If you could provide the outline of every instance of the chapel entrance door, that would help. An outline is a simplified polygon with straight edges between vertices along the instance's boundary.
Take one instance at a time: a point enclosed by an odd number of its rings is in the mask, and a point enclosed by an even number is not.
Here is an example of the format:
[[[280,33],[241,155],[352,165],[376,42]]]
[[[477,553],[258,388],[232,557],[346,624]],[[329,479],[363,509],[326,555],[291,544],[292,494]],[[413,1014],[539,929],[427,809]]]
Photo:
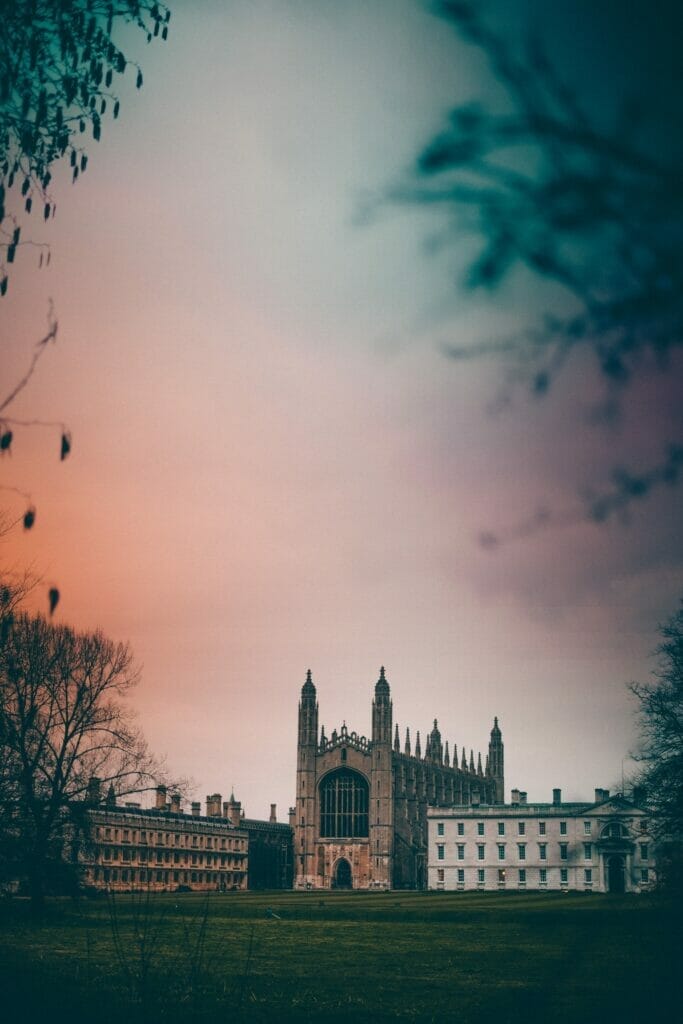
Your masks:
[[[352,889],[352,874],[350,862],[345,858],[340,858],[336,865],[333,880],[333,888],[340,889]]]

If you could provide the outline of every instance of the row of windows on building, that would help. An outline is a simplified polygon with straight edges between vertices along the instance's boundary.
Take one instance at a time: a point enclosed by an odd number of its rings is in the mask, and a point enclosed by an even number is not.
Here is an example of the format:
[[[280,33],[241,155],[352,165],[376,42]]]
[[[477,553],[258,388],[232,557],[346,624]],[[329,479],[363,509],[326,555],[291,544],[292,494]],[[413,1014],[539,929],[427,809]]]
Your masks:
[[[91,876],[95,883],[149,884],[154,883],[162,885],[179,884],[213,884],[223,887],[242,886],[247,872],[238,870],[230,872],[204,871],[198,871],[134,868],[94,867]]]
[[[523,868],[517,869],[516,876],[512,875],[515,869],[501,868],[494,871],[493,879],[500,885],[505,885],[509,881],[516,882],[521,886],[537,881],[540,886],[546,885],[548,881],[548,868],[539,868],[537,874],[532,875],[531,869]],[[484,887],[487,881],[491,880],[491,870],[481,869],[469,869],[477,871],[477,884]],[[592,886],[594,879],[593,868],[583,868],[583,881],[586,886]],[[650,879],[650,868],[640,868],[640,883],[647,883]],[[464,868],[458,868],[456,877],[458,885],[464,886],[466,878]],[[560,884],[569,884],[568,868],[560,868]],[[440,867],[437,871],[437,884],[443,884],[445,880],[445,869]]]
[[[615,838],[622,838],[625,834],[625,827],[620,823],[614,822],[608,824],[603,832],[603,836],[607,836]],[[517,834],[521,836],[527,835],[527,822],[520,819],[517,823]],[[583,835],[590,836],[593,832],[593,822],[589,820],[583,820]],[[538,828],[538,835],[547,835],[547,821],[539,821],[534,823]],[[502,836],[506,835],[506,825],[511,824],[504,821],[497,821],[497,835]],[[568,822],[564,820],[559,820],[559,835],[568,835]],[[457,836],[465,836],[465,822],[459,820],[456,824]],[[482,836],[486,834],[484,821],[476,822],[477,830],[477,835]],[[437,836],[445,836],[445,824],[441,820],[437,825]],[[647,821],[639,821],[640,832],[647,832]]]
[[[156,832],[148,830],[97,826],[96,836],[98,840],[121,843],[138,843],[144,845],[171,846],[184,848],[189,847],[199,849],[246,850],[247,840],[239,837],[229,838],[200,834],[192,834],[181,832]]]
[[[527,843],[509,844],[513,849],[516,844],[518,860],[525,860],[527,856]],[[593,859],[594,851],[592,843],[583,843],[583,859],[589,861]],[[548,860],[548,843],[537,843],[539,860]],[[560,860],[569,860],[569,843],[558,843]],[[649,858],[649,843],[639,843],[639,849],[640,859],[646,862]],[[466,860],[466,844],[455,844],[456,856],[458,860]],[[507,844],[496,844],[497,852],[497,858],[502,861],[507,859]],[[486,844],[476,844],[477,854],[477,860],[486,860]],[[445,844],[437,844],[437,860],[445,860]]]
[[[190,852],[184,853],[166,850],[130,847],[117,847],[104,845],[99,851],[98,860],[107,861],[139,862],[143,863],[154,862],[158,864],[192,865],[230,867],[234,866],[239,867],[241,863],[247,856],[246,852],[231,851],[227,853]]]

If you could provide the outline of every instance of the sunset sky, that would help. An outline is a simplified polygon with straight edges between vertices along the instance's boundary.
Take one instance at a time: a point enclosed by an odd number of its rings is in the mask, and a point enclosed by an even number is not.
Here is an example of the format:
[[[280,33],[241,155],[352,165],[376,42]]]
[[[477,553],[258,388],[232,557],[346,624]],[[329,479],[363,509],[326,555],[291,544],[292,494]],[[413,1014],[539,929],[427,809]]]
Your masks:
[[[472,249],[471,240],[434,252],[439,215],[379,202],[405,175],[455,103],[496,92],[481,56],[419,0],[205,0],[174,3],[169,40],[147,47],[132,32],[124,48],[144,66],[145,87],[122,89],[121,117],[103,122],[102,142],[91,144],[89,170],[72,188],[66,168],[55,174],[56,218],[31,232],[52,246],[50,268],[38,270],[35,250],[21,252],[0,310],[3,394],[25,369],[53,298],[60,335],[12,414],[67,422],[74,452],[60,465],[57,432],[20,429],[2,468],[3,482],[30,493],[38,511],[34,530],[2,539],[5,567],[31,566],[62,593],[56,618],[130,642],[144,672],[134,700],[145,734],[174,774],[193,777],[195,799],[233,788],[251,817],[264,817],[275,801],[281,821],[294,798],[297,700],[310,666],[327,734],[342,724],[367,735],[374,682],[385,664],[399,727],[426,735],[436,716],[444,739],[484,753],[495,714],[505,742],[506,784],[528,790],[530,799],[548,799],[554,785],[568,798],[590,797],[595,786],[618,787],[636,738],[627,681],[648,677],[657,629],[683,596],[682,488],[661,491],[632,509],[629,520],[549,529],[487,551],[476,540],[483,529],[507,532],[543,507],[575,508],[583,488],[605,484],[616,464],[644,467],[660,459],[663,442],[683,437],[680,360],[663,372],[644,363],[618,423],[595,427],[589,411],[600,396],[591,364],[578,360],[545,401],[521,395],[504,411],[491,411],[504,371],[499,362],[448,360],[444,346],[500,336],[538,318],[552,298],[537,280],[514,275],[494,296],[466,293],[456,284]],[[676,61],[667,3],[501,1],[487,4],[494,22],[511,33],[533,20],[562,72],[599,115],[607,118],[630,90],[652,108],[653,138],[667,120]]]

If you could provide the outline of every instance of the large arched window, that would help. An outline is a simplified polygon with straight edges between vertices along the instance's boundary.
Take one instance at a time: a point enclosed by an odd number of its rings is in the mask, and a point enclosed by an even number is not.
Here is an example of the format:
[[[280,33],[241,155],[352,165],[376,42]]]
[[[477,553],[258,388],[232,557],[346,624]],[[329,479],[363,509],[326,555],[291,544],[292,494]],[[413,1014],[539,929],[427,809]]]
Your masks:
[[[326,776],[320,784],[320,837],[325,838],[359,838],[368,836],[368,818],[369,790],[367,781],[357,772],[343,768],[335,771]]]
[[[602,839],[627,839],[629,835],[627,828],[621,822],[609,822],[603,829],[601,836]]]

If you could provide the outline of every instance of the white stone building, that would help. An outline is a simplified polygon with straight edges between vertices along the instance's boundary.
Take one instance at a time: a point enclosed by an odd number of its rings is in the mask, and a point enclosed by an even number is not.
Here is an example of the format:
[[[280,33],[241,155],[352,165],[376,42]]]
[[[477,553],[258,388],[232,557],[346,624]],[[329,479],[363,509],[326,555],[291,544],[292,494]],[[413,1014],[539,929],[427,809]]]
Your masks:
[[[609,790],[595,789],[595,801],[562,803],[560,789],[554,789],[552,803],[527,803],[527,793],[512,789],[511,804],[481,804],[428,808],[428,887],[433,890],[542,891],[640,892],[653,886],[656,880],[654,841],[649,833],[646,811],[620,794],[610,797]]]

